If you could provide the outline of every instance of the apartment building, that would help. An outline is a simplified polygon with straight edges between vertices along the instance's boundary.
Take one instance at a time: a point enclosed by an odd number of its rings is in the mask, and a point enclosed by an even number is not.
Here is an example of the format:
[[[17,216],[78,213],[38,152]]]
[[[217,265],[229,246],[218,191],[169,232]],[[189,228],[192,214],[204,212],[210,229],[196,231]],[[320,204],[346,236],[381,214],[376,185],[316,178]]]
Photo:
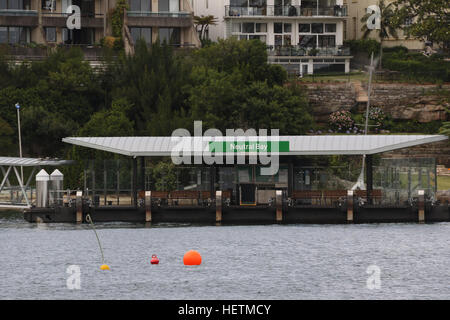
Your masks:
[[[269,62],[282,65],[290,72],[302,75],[306,74],[350,71],[350,51],[343,47],[345,23],[348,15],[347,7],[342,0],[192,0],[195,15],[214,15],[218,20],[218,24],[209,27],[208,34],[211,40],[222,38],[236,37],[240,39],[258,39],[268,45]]]
[[[349,17],[346,25],[346,29],[344,33],[346,40],[357,40],[362,38],[364,32],[362,30],[364,22],[361,22],[361,18],[365,15],[369,6],[379,4],[379,0],[344,0],[344,4],[347,4]],[[413,38],[408,39],[402,30],[397,30],[398,38],[391,37],[383,40],[383,46],[387,47],[400,46],[398,45],[404,46],[411,50],[423,50],[425,45],[423,41]],[[377,32],[372,32],[369,36],[370,39],[374,39],[380,42],[380,39]],[[393,0],[385,0],[385,4],[393,3]],[[412,22],[410,21],[405,21],[405,26]]]
[[[0,0],[0,44],[24,44],[32,42],[40,44],[95,45],[104,37],[112,34],[111,20],[110,15],[116,5],[117,0]],[[193,16],[192,9],[188,0],[129,0],[129,9],[125,14],[124,21],[125,27],[135,42],[138,38],[142,38],[149,43],[155,42],[158,38],[175,46],[199,46],[200,43],[193,24]],[[66,10],[71,5],[77,5],[81,10],[81,29],[68,29],[66,23],[68,16]]]

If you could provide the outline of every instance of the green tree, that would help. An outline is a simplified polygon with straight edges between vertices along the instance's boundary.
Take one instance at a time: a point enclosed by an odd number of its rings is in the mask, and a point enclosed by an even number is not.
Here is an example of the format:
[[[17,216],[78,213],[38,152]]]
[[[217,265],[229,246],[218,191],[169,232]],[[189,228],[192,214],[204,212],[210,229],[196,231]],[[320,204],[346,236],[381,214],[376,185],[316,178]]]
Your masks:
[[[102,89],[96,75],[92,71],[88,62],[84,61],[84,57],[82,51],[78,49],[65,50],[61,48],[44,60],[25,63],[11,68],[7,76],[7,85],[0,89],[0,116],[17,131],[17,118],[14,106],[18,102],[21,106],[23,145],[25,154],[32,156],[62,156],[64,145],[61,141],[62,137],[75,134],[80,126],[87,122],[92,114],[99,109],[104,101]]]
[[[440,129],[440,133],[446,135],[450,137],[450,121],[448,122],[444,122],[441,128]],[[450,118],[450,109],[447,109],[447,118]]]
[[[450,48],[450,36],[449,29],[450,13],[448,0],[397,0],[394,2],[396,9],[395,14],[393,17],[393,23],[403,27],[407,35],[419,38],[423,40],[428,40],[439,44],[447,53]],[[404,23],[407,19],[413,22],[409,25],[404,26]]]
[[[118,38],[122,38],[122,30],[124,22],[124,17],[125,11],[129,9],[128,2],[125,0],[118,0],[116,4],[116,6],[112,12],[111,16],[112,26],[112,32],[113,36]]]
[[[136,133],[144,135],[150,134],[171,135],[171,130],[177,124],[174,120],[178,114],[184,114],[189,108],[186,104],[187,93],[184,87],[189,83],[190,67],[180,56],[176,55],[171,47],[165,44],[161,45],[157,42],[148,48],[144,41],[138,41],[134,56],[122,56],[118,62],[111,67],[115,76],[112,92],[112,98],[124,97],[133,104],[127,115],[134,121],[136,128]],[[154,126],[148,127],[151,122]],[[155,124],[155,119],[159,120]]]
[[[126,115],[127,111],[131,109],[132,105],[124,98],[123,98],[113,101],[111,108],[109,109],[99,111],[92,115],[91,119],[79,130],[78,135],[81,136],[108,137],[106,136],[132,136],[134,131],[134,124]]]
[[[194,25],[196,26],[196,30],[199,34],[200,39],[203,43],[207,40],[206,33],[209,29],[210,24],[211,25],[216,25],[218,21],[217,18],[212,15],[207,15],[209,16],[200,15],[202,16],[194,16]]]
[[[0,155],[3,156],[10,156],[15,155],[18,153],[13,151],[14,146],[13,139],[14,135],[14,131],[11,127],[6,121],[1,118],[0,119]]]
[[[440,133],[446,135],[450,137],[450,122],[445,122],[441,128],[440,131]]]
[[[267,81],[270,86],[276,84],[281,85],[287,80],[287,73],[281,66],[269,64],[268,60],[266,44],[258,40],[238,40],[234,38],[230,38],[225,40],[220,40],[216,43],[197,51],[194,56],[196,65],[202,65],[216,70],[220,72],[233,73],[236,69],[243,75],[243,79],[247,83],[254,81]]]
[[[379,65],[380,69],[382,68],[383,48],[383,42],[391,36],[397,39],[398,38],[397,29],[398,25],[393,22],[394,12],[394,3],[385,4],[385,0],[380,0],[378,5],[380,9],[381,19],[381,25],[379,30],[373,29],[369,29],[367,26],[367,22],[372,13],[365,14],[360,21],[364,23],[361,31],[363,31],[363,38],[367,39],[372,32],[377,32],[380,39],[380,58]]]
[[[177,184],[176,169],[174,164],[170,161],[160,161],[153,167],[152,172],[152,176],[155,187],[157,191],[167,191],[176,190]]]
[[[87,137],[132,136],[134,133],[134,124],[126,115],[127,111],[133,107],[124,97],[113,101],[111,108],[99,111],[92,115],[91,119],[78,130],[78,136]],[[107,152],[76,146],[72,146],[67,152],[66,157],[77,161],[74,165],[64,168],[64,172],[68,185],[80,187],[86,160],[94,160],[119,159],[123,158],[122,156]]]
[[[311,127],[313,120],[308,110],[308,103],[302,90],[295,86],[269,86],[267,82],[256,81],[246,85],[241,74],[237,70],[230,74],[202,67],[195,69],[192,89],[189,101],[191,107],[193,120],[203,120],[204,128],[217,128],[224,132],[229,128],[279,129],[282,134],[299,134],[307,132]]]

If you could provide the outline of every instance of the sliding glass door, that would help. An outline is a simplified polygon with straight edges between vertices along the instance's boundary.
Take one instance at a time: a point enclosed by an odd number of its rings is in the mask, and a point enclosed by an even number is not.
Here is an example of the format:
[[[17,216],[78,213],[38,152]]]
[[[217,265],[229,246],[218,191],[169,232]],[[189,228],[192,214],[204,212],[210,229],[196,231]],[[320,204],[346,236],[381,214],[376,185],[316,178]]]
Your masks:
[[[180,10],[180,0],[158,0],[158,11],[161,12],[179,12]]]

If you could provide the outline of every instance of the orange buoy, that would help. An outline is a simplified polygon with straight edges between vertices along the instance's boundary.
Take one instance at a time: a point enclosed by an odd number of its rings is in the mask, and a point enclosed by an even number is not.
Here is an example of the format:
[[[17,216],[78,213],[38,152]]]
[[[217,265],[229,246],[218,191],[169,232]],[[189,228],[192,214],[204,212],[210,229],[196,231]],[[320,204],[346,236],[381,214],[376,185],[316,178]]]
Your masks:
[[[150,263],[153,264],[159,264],[159,260],[158,258],[155,254],[153,255],[152,256]]]
[[[191,251],[186,252],[183,258],[184,265],[200,265],[202,260],[201,256],[198,252],[194,250],[189,250]]]

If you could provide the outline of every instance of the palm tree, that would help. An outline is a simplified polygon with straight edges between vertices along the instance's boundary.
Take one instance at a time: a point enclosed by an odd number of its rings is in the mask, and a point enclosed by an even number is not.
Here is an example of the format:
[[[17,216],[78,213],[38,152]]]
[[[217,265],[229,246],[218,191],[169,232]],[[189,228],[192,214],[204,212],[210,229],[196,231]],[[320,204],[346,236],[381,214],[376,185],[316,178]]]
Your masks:
[[[212,15],[207,15],[209,16],[200,15],[202,16],[194,16],[194,23],[196,27],[197,32],[199,32],[200,39],[202,42],[207,39],[206,38],[206,32],[208,29],[210,24],[211,25],[216,25],[217,23],[217,18]]]
[[[363,26],[361,30],[364,32],[363,36],[364,40],[368,38],[372,31],[378,32],[378,35],[380,39],[380,70],[382,67],[383,43],[383,41],[391,36],[397,39],[398,37],[397,30],[397,26],[393,24],[394,9],[393,11],[394,6],[393,2],[386,5],[385,0],[380,0],[378,5],[380,9],[381,19],[380,24],[381,26],[379,30],[373,29],[369,29],[367,26],[367,22],[372,13],[368,13],[362,17],[361,22],[364,22]]]

